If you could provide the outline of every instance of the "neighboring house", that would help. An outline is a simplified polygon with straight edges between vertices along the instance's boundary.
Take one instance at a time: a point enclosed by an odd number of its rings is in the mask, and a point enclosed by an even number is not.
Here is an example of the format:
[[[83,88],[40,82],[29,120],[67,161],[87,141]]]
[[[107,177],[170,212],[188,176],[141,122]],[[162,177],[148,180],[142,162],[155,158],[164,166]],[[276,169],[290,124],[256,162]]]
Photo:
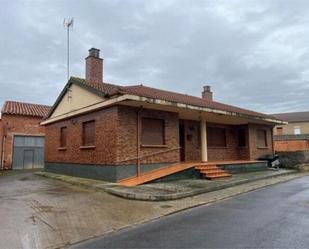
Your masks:
[[[71,77],[53,106],[46,120],[40,124],[46,126],[45,155],[45,167],[47,171],[100,179],[115,181],[134,176],[139,173],[181,162],[196,162],[254,160],[264,155],[273,153],[272,129],[275,124],[285,123],[271,116],[213,101],[209,85],[203,88],[202,98],[153,88],[141,85],[125,86],[103,83],[103,61],[99,56],[99,50],[92,47],[86,60],[86,79]]]
[[[35,168],[44,166],[44,144],[45,128],[39,124],[47,114],[50,108],[49,106],[25,103],[10,101],[6,101],[1,111],[0,134],[0,147],[1,169],[14,169]]]
[[[272,115],[289,123],[286,125],[279,125],[275,126],[274,131],[274,143],[276,151],[288,151],[309,150],[309,112],[292,112],[290,113],[284,113],[274,114]]]

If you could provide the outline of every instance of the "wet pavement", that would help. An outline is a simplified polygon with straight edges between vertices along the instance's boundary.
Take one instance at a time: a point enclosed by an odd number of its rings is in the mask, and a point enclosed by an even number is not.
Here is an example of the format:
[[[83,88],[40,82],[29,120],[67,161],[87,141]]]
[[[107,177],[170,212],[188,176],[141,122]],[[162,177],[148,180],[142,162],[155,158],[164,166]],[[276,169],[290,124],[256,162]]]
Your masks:
[[[137,202],[124,200],[105,193],[93,191],[70,185],[62,182],[41,177],[35,175],[31,172],[20,172],[11,172],[0,175],[0,212],[1,222],[0,231],[1,237],[0,244],[0,248],[55,248],[89,238],[145,219],[160,213],[160,207],[149,203]]]
[[[242,195],[208,206],[203,206],[178,213],[174,215],[130,229],[125,230],[71,247],[72,249],[83,248],[156,248],[308,248],[309,244],[309,177],[303,177],[303,178],[280,184]]]
[[[104,192],[98,192],[69,184],[61,181],[39,176],[30,171],[10,171],[0,174],[0,216],[1,221],[0,232],[1,236],[0,243],[0,248],[10,249],[21,248],[57,248],[125,228],[149,221],[177,211],[223,199],[269,185],[303,176],[302,174],[293,174],[270,179],[262,180],[179,200],[160,202],[156,202],[129,200],[117,197]]]

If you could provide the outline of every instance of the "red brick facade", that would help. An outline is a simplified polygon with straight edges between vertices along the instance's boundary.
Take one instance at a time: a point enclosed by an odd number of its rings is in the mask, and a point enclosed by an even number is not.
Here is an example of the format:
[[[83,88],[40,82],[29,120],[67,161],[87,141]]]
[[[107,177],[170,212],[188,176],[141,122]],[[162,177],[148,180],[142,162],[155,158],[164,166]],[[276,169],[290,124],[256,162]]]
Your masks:
[[[101,110],[70,119],[51,124],[46,126],[45,147],[45,161],[48,162],[68,163],[113,165],[116,163],[117,157],[116,151],[117,147],[116,145],[118,120],[118,107],[112,107],[110,108]],[[95,120],[95,148],[81,148],[82,142],[82,122]],[[60,127],[67,127],[68,137],[66,149],[60,147]]]
[[[287,140],[285,141],[275,141],[274,143],[274,147],[275,151],[281,152],[284,151],[300,151],[309,150],[309,141],[307,140]]]
[[[27,116],[20,115],[3,114],[1,123],[0,121],[1,129],[0,135],[1,145],[3,142],[3,148],[0,147],[3,156],[1,157],[3,162],[2,169],[12,169],[12,165],[13,143],[14,135],[22,135],[41,136],[45,136],[45,127],[41,126],[40,123],[42,120],[42,118]]]
[[[273,153],[273,140],[272,131],[273,127],[271,126],[262,125],[254,124],[249,124],[249,139],[250,155],[250,159],[256,159],[262,156]],[[260,129],[262,129],[266,131],[267,137],[267,147],[259,147],[257,141],[257,131]]]
[[[185,128],[185,161],[201,161],[201,155],[199,127],[200,123],[198,121],[180,120],[177,113],[163,111],[143,109],[139,112],[139,108],[124,106],[119,105],[79,116],[74,118],[46,125],[45,161],[51,163],[68,163],[85,164],[108,165],[124,165],[135,164],[138,153],[137,128],[138,116],[141,117],[163,119],[165,126],[165,144],[161,146],[148,146],[140,144],[139,157],[169,150],[168,152],[161,153],[141,159],[141,164],[172,163],[179,162],[180,158],[179,143],[179,124],[182,123]],[[238,126],[214,124],[207,121],[207,126],[211,127],[220,127],[226,129],[226,147],[220,148],[214,148],[208,147],[208,161],[225,160],[244,160],[255,159],[263,155],[272,153],[272,143],[271,126],[266,126],[250,124],[246,126]],[[82,123],[91,120],[95,120],[95,148],[82,149]],[[267,132],[267,147],[263,148],[257,148],[257,129],[265,129]],[[245,147],[238,147],[238,128],[246,128],[247,142]],[[60,148],[60,127],[67,127],[69,140],[68,139],[66,148]]]

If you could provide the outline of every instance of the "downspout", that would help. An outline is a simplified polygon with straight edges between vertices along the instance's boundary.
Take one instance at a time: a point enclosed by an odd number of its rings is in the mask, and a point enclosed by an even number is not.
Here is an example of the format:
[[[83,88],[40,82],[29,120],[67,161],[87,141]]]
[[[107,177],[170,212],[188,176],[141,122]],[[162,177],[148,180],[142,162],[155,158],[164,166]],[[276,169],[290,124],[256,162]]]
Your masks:
[[[6,139],[6,135],[4,135],[3,134],[2,139],[1,143],[2,141],[1,156],[1,169],[4,170],[4,157],[5,149]]]
[[[137,148],[137,169],[136,167],[137,176],[140,176],[141,172],[140,167],[140,137],[141,128],[140,130],[141,124],[140,114],[141,112],[143,107],[142,106],[138,109],[137,114],[137,142],[136,140]]]
[[[2,161],[3,155],[3,137],[4,137],[2,134],[1,139],[1,147],[0,162],[0,169],[4,170],[3,169],[3,165]]]
[[[271,130],[271,136],[272,140],[271,138],[272,146],[272,155],[274,156],[275,155],[274,144],[274,133],[273,135],[274,132],[273,131],[275,126],[273,126]]]

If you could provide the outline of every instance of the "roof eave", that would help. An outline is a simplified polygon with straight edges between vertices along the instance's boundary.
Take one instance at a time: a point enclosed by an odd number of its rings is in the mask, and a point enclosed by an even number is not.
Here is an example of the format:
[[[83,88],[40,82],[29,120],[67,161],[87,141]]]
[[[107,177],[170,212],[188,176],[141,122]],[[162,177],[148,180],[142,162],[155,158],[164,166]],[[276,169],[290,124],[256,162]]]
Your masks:
[[[152,104],[171,106],[179,108],[182,108],[199,111],[211,113],[222,115],[234,116],[250,119],[257,120],[276,125],[280,124],[281,125],[287,124],[287,122],[280,120],[269,118],[243,114],[242,113],[226,111],[212,108],[205,107],[186,104],[182,103],[174,102],[158,99],[129,94],[123,94],[113,98],[96,104],[90,107],[85,107],[80,110],[76,111],[76,114],[73,112],[67,114],[62,117],[56,117],[56,119],[47,119],[42,122],[43,125],[58,121],[59,120],[71,117],[72,116],[79,115],[84,112],[93,111],[107,106],[116,104],[120,102],[129,100],[134,101],[144,102]]]

